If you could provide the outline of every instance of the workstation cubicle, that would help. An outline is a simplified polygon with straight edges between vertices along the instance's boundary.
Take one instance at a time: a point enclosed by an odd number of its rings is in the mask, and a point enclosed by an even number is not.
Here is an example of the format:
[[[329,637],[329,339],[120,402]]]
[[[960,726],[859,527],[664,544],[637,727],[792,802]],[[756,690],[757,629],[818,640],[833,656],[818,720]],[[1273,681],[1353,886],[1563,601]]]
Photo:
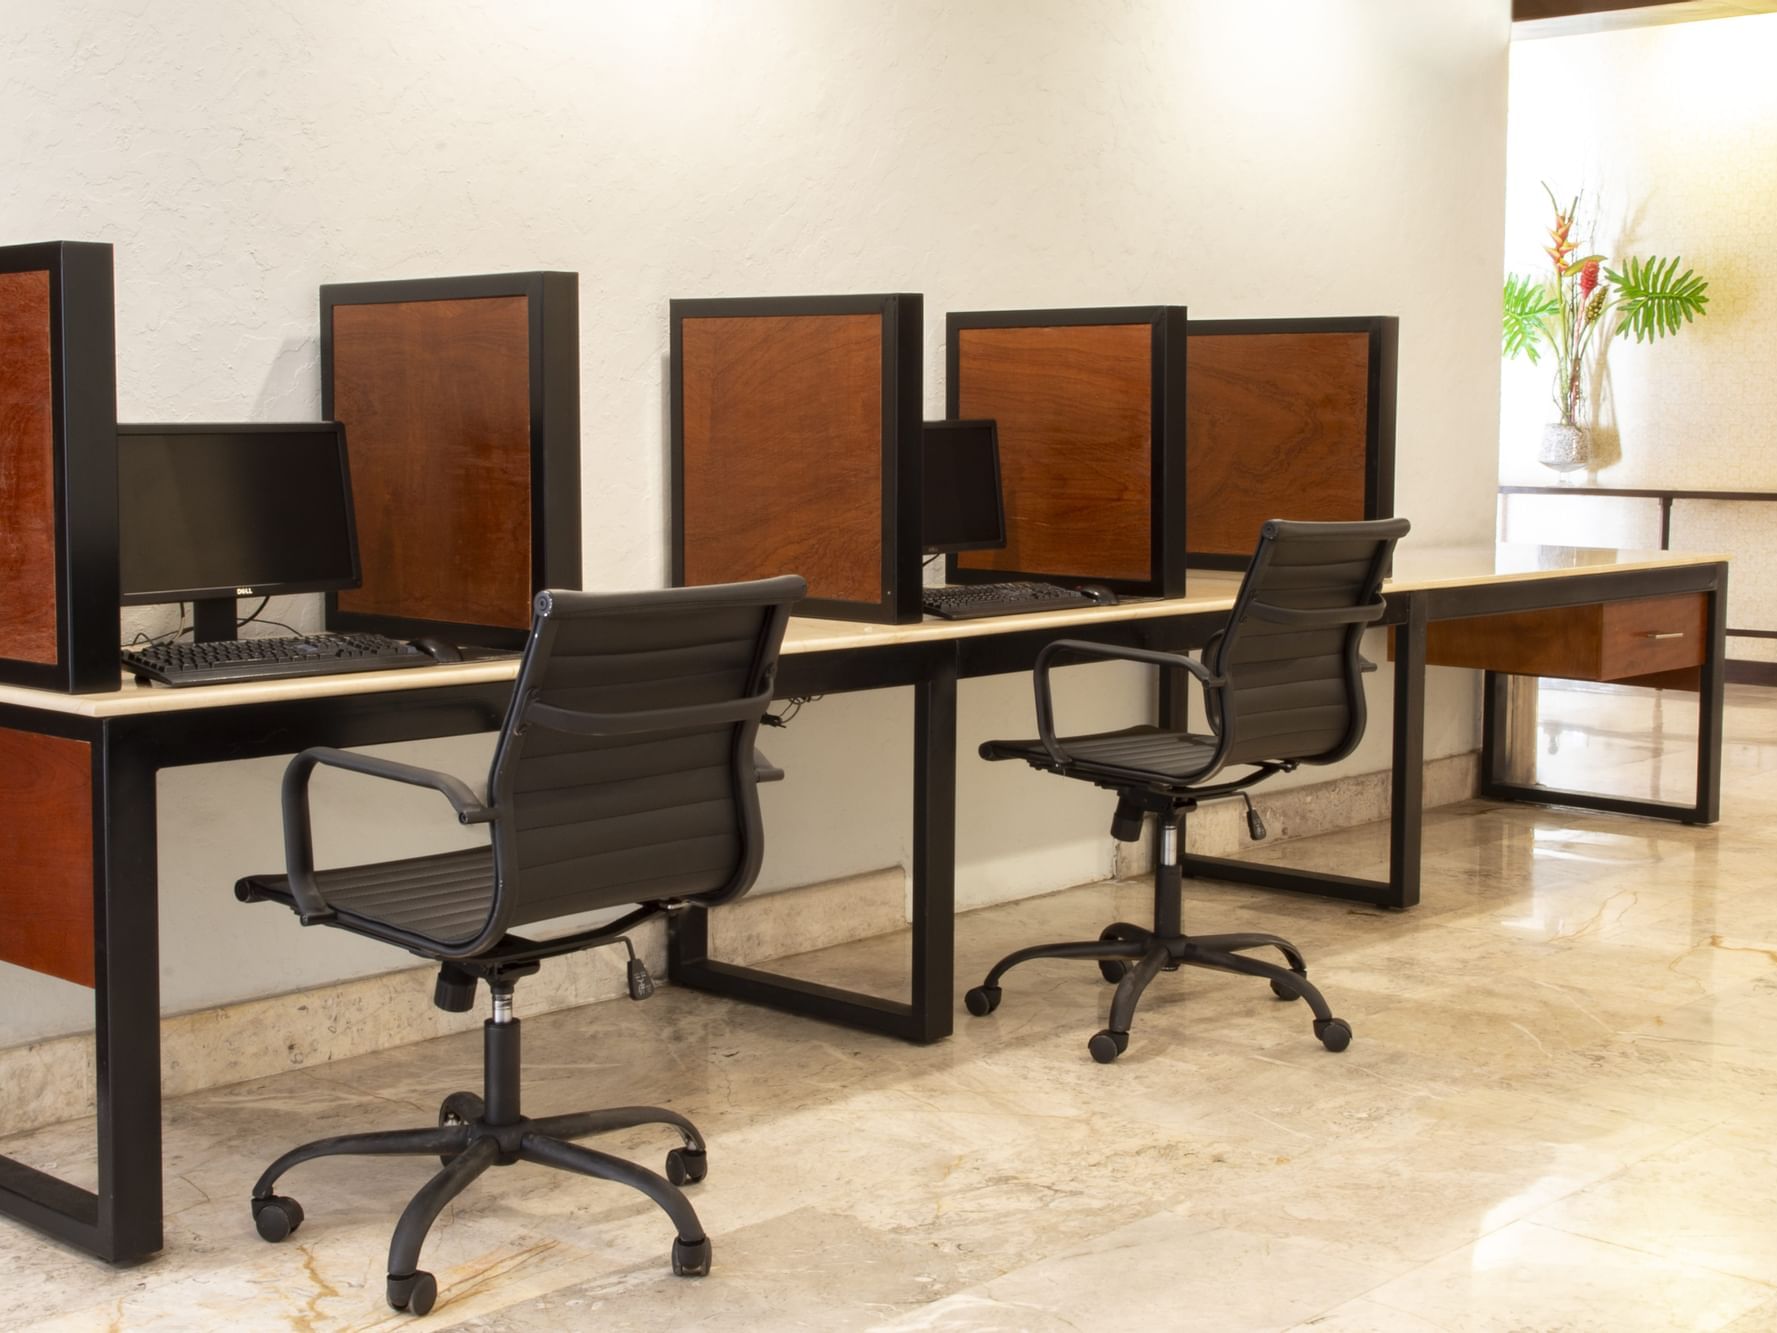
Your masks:
[[[902,294],[671,303],[672,582],[691,585],[801,572],[810,594],[786,636],[776,698],[904,686],[913,689],[912,929],[905,1000],[848,991],[717,959],[701,908],[675,918],[669,942],[674,981],[919,1042],[941,1039],[953,1028],[957,681],[1026,671],[1058,637],[1170,651],[1199,649],[1227,619],[1240,566],[1267,518],[1368,519],[1392,513],[1394,319],[1193,322],[1179,306],[948,314],[946,402],[951,415],[999,421],[1008,534],[1004,550],[952,555],[945,575],[957,583],[1029,575],[1108,582],[1124,595],[1120,604],[965,622],[921,619],[918,511],[924,315],[919,295]],[[30,867],[42,901],[4,920],[0,957],[93,987],[99,1053],[99,1176],[91,1191],[10,1160],[0,1172],[0,1208],[66,1241],[115,1261],[160,1248],[156,773],[170,766],[491,730],[510,699],[516,663],[499,657],[370,679],[340,677],[186,691],[122,690],[115,657],[116,591],[100,568],[68,598],[69,551],[106,540],[102,464],[86,510],[39,505],[36,597],[10,606],[0,730],[9,770],[54,778],[8,806],[0,843],[10,863]],[[578,490],[567,274],[322,289],[323,401],[352,437],[367,571],[364,588],[329,600],[330,619],[509,645],[522,639],[532,592],[579,583]],[[1404,909],[1417,902],[1425,673],[1442,623],[1679,598],[1701,618],[1668,669],[1692,671],[1703,702],[1696,801],[1666,804],[1594,798],[1597,808],[1705,823],[1718,814],[1722,565],[1695,557],[1514,563],[1491,552],[1424,561],[1404,546],[1380,624],[1398,631],[1392,697],[1390,875],[1376,882],[1198,859],[1189,870]],[[8,284],[7,357],[43,359],[45,320],[87,307],[49,304],[66,251],[21,256],[46,277]],[[33,447],[47,439],[58,471],[116,449],[115,425],[80,419],[71,403],[43,394]],[[439,385],[475,387],[475,432],[452,436],[469,409],[439,411]],[[1586,795],[1524,787],[1500,795],[1585,804]],[[74,612],[108,603],[111,620],[82,634]],[[452,553],[491,546],[499,557],[461,571]],[[104,362],[96,318],[91,377]],[[449,364],[443,380],[414,370]]]

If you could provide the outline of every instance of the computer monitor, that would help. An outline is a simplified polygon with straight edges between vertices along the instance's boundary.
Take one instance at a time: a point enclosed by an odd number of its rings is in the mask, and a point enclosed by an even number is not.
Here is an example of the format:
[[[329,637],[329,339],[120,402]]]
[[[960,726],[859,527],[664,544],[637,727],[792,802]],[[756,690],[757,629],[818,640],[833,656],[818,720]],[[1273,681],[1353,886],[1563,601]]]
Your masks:
[[[1006,542],[1004,509],[1000,477],[997,425],[994,420],[943,420],[923,423],[923,499],[922,522],[923,548],[927,554],[1002,548]]]
[[[235,598],[357,587],[360,569],[344,431],[338,423],[175,424],[118,426],[120,601],[127,606],[192,600],[200,638],[232,638]]]

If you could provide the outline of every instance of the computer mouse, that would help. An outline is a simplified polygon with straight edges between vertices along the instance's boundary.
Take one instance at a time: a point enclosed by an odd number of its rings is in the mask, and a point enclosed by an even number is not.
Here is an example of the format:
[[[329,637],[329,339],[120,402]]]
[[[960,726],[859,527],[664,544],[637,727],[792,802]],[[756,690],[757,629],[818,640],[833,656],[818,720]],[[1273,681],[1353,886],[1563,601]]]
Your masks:
[[[460,662],[462,658],[459,650],[454,644],[434,636],[423,636],[410,641],[412,646],[428,654],[437,662]]]
[[[1098,605],[1117,605],[1120,600],[1119,595],[1112,589],[1102,584],[1092,583],[1078,584],[1076,590]]]

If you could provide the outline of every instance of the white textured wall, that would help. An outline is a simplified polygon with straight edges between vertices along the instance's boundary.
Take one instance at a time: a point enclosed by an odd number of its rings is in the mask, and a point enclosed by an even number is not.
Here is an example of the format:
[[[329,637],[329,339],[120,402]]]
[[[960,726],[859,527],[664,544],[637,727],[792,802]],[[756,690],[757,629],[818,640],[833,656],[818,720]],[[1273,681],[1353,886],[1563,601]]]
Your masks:
[[[1513,271],[1542,273],[1549,204],[1539,182],[1547,181],[1563,202],[1583,192],[1581,247],[1612,256],[1679,255],[1710,282],[1708,315],[1672,337],[1651,344],[1613,339],[1596,415],[1606,437],[1598,481],[1612,485],[1742,489],[1777,484],[1770,446],[1777,409],[1777,379],[1769,371],[1777,336],[1777,134],[1777,13],[1517,43],[1511,50],[1506,263]],[[1549,480],[1535,462],[1538,428],[1548,417],[1547,370],[1517,361],[1505,373],[1501,427],[1501,477],[1508,481]]]
[[[614,4],[426,0],[146,3],[0,0],[9,45],[0,93],[0,172],[8,184],[3,240],[92,239],[117,246],[120,417],[126,420],[312,417],[318,409],[316,287],[323,282],[543,268],[580,272],[585,567],[591,589],[656,585],[664,572],[667,299],[676,297],[915,289],[927,296],[926,404],[941,416],[945,309],[1176,302],[1205,317],[1393,313],[1402,317],[1398,498],[1424,542],[1484,541],[1491,534],[1498,385],[1493,336],[1502,200],[1507,0],[1146,0],[1140,3],[833,3],[829,0]],[[398,957],[231,903],[231,877],[276,862],[274,761],[163,776],[164,983],[170,1009],[397,964]],[[795,883],[906,859],[910,702],[895,696],[823,701],[768,748],[793,777],[769,795],[769,884]],[[960,754],[960,896],[966,903],[1056,887],[1109,870],[1108,806],[1083,790],[975,761],[977,740],[1030,726],[1025,681],[964,683]],[[0,1042],[80,1025],[84,994],[13,974]],[[1145,698],[1137,674],[1068,672],[1081,722],[1132,720]],[[1472,689],[1460,678],[1435,684],[1430,754],[1473,745]],[[378,851],[397,806],[335,800],[341,852]],[[485,741],[427,746],[426,758],[480,768]],[[1386,727],[1379,727],[1353,768],[1386,764]]]

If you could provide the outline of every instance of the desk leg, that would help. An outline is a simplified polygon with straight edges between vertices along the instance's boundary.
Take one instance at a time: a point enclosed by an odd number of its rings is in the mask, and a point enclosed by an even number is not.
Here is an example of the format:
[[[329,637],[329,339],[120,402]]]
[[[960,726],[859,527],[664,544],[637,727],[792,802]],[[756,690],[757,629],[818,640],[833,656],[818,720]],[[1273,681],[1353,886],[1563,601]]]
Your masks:
[[[1416,905],[1420,902],[1423,814],[1424,732],[1427,635],[1426,609],[1422,600],[1414,599],[1407,619],[1396,632],[1391,792],[1389,893],[1378,905],[1400,910]]]
[[[912,888],[912,981],[914,1040],[930,1042],[952,1034],[954,1002],[956,743],[957,660],[953,652],[937,664],[931,679],[916,686]]]
[[[1481,795],[1489,799],[1558,805],[1691,824],[1712,824],[1720,818],[1720,781],[1725,672],[1727,565],[1715,565],[1715,586],[1704,593],[1707,603],[1705,653],[1699,676],[1699,703],[1695,803],[1634,799],[1504,780],[1499,772],[1507,757],[1507,677],[1491,672],[1485,673]]]
[[[1327,874],[1239,859],[1186,854],[1181,859],[1184,875],[1355,901],[1393,909],[1413,907],[1420,901],[1423,798],[1424,706],[1426,659],[1426,610],[1422,601],[1412,599],[1406,620],[1396,627],[1388,879],[1382,880]],[[1174,716],[1183,717],[1181,700],[1162,688],[1162,725]]]
[[[98,968],[96,1042],[99,1226],[109,1242],[107,1258],[120,1262],[144,1257],[162,1248],[162,1175],[158,889],[155,772],[151,765],[108,737],[98,807],[102,814],[95,924]]]
[[[147,1257],[162,1246],[161,1126],[160,1121],[158,953],[154,774],[151,765],[122,756],[108,727],[94,738],[78,737],[91,747],[88,784],[91,800],[91,936],[95,1023],[97,1192],[91,1192],[16,1160],[0,1156],[0,1211],[97,1258],[122,1263]]]
[[[1716,566],[1716,587],[1708,594],[1705,657],[1700,673],[1695,819],[1691,822],[1709,824],[1719,821],[1723,730],[1724,690],[1726,674],[1726,650],[1728,565],[1724,562]]]
[[[693,907],[671,919],[668,934],[669,975],[676,983],[781,1010],[917,1042],[932,1042],[951,1035],[953,1022],[955,777],[957,662],[953,644],[942,644],[915,684],[911,1000],[898,1001],[712,959],[709,955],[708,912]]]

